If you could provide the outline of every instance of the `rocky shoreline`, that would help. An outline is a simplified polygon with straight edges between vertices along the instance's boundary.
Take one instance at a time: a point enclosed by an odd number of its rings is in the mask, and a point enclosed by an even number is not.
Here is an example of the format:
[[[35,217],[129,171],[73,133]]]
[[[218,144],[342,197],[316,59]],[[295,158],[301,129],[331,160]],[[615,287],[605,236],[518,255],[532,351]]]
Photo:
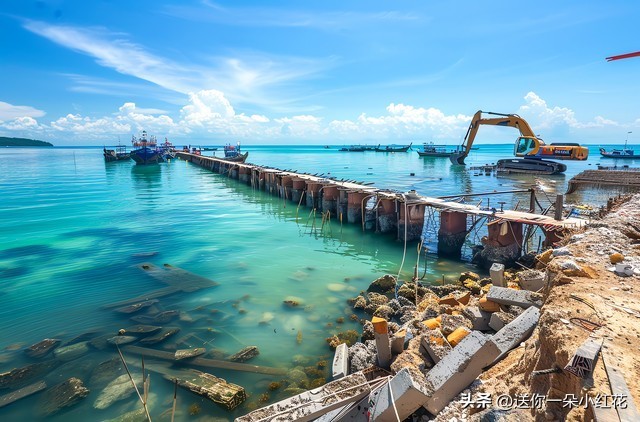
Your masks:
[[[347,332],[332,336],[326,340],[332,349],[338,349],[334,363],[334,378],[336,374],[336,360],[348,359],[348,373],[358,375],[380,366],[390,371],[390,375],[380,374],[386,380],[364,398],[353,396],[353,403],[346,403],[341,411],[355,420],[395,420],[399,419],[448,421],[487,420],[589,420],[611,411],[634,416],[635,403],[640,403],[640,350],[637,345],[640,335],[640,195],[622,199],[612,206],[611,212],[582,231],[571,234],[549,249],[529,260],[526,268],[504,270],[500,265],[492,267],[491,277],[483,277],[471,272],[463,273],[456,284],[429,286],[414,282],[397,282],[394,276],[387,275],[373,281],[367,291],[348,301],[354,311],[352,319],[358,318],[363,325],[362,334]],[[603,406],[598,400],[617,397],[619,402]],[[286,410],[291,398],[271,406]],[[383,332],[376,325],[385,321]],[[241,420],[254,420],[251,413]],[[341,343],[349,346],[346,354]],[[615,371],[617,382],[611,381]]]

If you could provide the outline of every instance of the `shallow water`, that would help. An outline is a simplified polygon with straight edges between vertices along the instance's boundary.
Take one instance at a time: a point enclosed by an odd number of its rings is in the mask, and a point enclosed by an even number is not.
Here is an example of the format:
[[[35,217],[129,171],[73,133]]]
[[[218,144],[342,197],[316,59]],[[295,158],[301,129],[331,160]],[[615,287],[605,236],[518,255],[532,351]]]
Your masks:
[[[144,167],[126,163],[104,163],[99,148],[0,149],[0,299],[0,373],[36,361],[25,356],[22,348],[48,337],[68,341],[85,332],[110,333],[137,323],[103,306],[167,287],[137,267],[145,261],[161,267],[164,262],[218,282],[217,287],[163,297],[154,310],[180,310],[181,318],[165,325],[181,328],[176,338],[193,334],[187,345],[207,348],[211,356],[227,356],[250,344],[260,347],[260,355],[249,363],[290,369],[306,359],[302,366],[314,366],[317,361],[333,357],[324,339],[339,330],[358,329],[346,302],[383,273],[398,274],[404,248],[394,237],[363,233],[358,226],[332,224],[320,231],[319,215],[314,229],[308,209],[297,206],[182,161]],[[329,174],[334,177],[375,182],[377,186],[401,190],[415,189],[421,194],[433,196],[528,187],[536,179],[530,176],[502,177],[480,175],[466,167],[452,167],[445,158],[420,158],[414,153],[346,153],[320,147],[246,147],[253,163],[304,172]],[[92,366],[116,355],[113,349],[92,352],[46,376],[49,387],[77,375],[92,392],[79,404],[46,420],[99,420],[112,418],[139,406],[134,395],[102,411],[92,407],[103,385],[89,382]],[[268,385],[282,377],[208,369],[213,374],[244,386],[251,396],[247,402],[255,404]],[[247,411],[243,406],[232,414],[188,392],[179,391],[177,420],[191,419],[189,405],[198,404],[200,413],[229,418]],[[0,409],[2,420],[36,420],[42,393]],[[470,265],[429,256],[426,280],[452,279]],[[173,385],[152,373],[151,393],[158,398],[151,404],[152,417],[172,407]],[[588,162],[570,163],[567,175],[540,178],[551,190],[563,190],[570,176],[599,162],[595,148]],[[482,164],[511,156],[511,146],[489,146],[473,153],[467,163]],[[416,245],[409,245],[401,275],[409,279],[416,260]],[[601,201],[607,197],[596,191],[568,197],[572,202]],[[528,195],[505,194],[489,200],[513,205],[519,200],[528,201]],[[292,295],[303,303],[298,309],[285,308],[281,302]],[[156,347],[172,350],[176,340],[170,339]],[[138,357],[127,356],[132,365],[138,364]],[[270,395],[269,402],[279,398],[277,392]]]

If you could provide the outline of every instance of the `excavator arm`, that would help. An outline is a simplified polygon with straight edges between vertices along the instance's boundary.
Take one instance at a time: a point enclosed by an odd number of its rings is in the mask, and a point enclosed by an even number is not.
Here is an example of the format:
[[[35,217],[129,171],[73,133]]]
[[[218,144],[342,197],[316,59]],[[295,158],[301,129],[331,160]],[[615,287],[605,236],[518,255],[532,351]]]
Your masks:
[[[527,122],[522,118],[515,114],[505,114],[490,112],[485,112],[481,111],[476,112],[472,119],[462,144],[459,152],[450,156],[450,160],[455,164],[463,164],[471,149],[479,128],[482,125],[488,125],[507,126],[516,128],[520,131],[521,137],[525,137],[534,140],[536,148],[544,144],[541,140],[537,139],[533,131]],[[483,113],[486,114],[501,117],[483,118]]]

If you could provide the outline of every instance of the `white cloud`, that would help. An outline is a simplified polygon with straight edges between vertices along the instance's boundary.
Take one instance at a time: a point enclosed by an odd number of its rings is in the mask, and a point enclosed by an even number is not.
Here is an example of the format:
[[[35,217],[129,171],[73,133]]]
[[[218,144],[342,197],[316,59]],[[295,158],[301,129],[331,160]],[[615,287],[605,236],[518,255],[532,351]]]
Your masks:
[[[30,106],[19,106],[13,105],[9,103],[0,101],[0,121],[5,121],[23,117],[41,117],[45,115],[45,112],[37,109]]]
[[[601,116],[596,116],[593,121],[587,122],[582,122],[577,119],[573,110],[565,107],[557,107],[559,106],[550,107],[545,100],[533,92],[529,92],[524,96],[525,104],[520,107],[518,112],[521,116],[525,117],[535,130],[540,129],[550,129],[562,126],[566,126],[573,129],[580,129],[610,126],[618,126],[619,123]]]
[[[12,131],[34,131],[38,132],[41,128],[36,120],[31,117],[26,116],[24,117],[20,117],[13,120],[2,125],[2,127]]]

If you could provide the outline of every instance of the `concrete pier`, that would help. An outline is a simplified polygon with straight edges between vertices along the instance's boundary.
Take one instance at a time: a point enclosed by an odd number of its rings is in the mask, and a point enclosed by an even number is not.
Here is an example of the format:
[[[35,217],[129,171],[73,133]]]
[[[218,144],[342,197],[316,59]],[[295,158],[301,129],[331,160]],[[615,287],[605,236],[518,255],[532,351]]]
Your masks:
[[[382,368],[388,369],[391,361],[391,347],[388,329],[388,325],[385,319],[374,316],[371,321],[373,325],[378,359],[378,365]]]
[[[483,240],[483,250],[474,256],[474,262],[488,269],[495,262],[507,264],[520,257],[524,224],[542,226],[546,235],[545,245],[556,242],[570,229],[575,229],[587,224],[587,220],[571,217],[557,220],[550,216],[510,210],[487,210],[473,205],[447,200],[452,197],[435,198],[422,196],[413,191],[403,194],[349,181],[342,181],[309,174],[291,172],[244,163],[231,162],[220,158],[197,155],[184,152],[177,152],[179,158],[232,179],[251,185],[253,189],[259,189],[295,203],[329,213],[332,219],[344,223],[361,224],[364,230],[375,230],[382,233],[396,233],[398,240],[417,241],[422,238],[426,206],[441,212],[438,233],[438,250],[441,255],[458,256],[467,232],[466,222],[468,216],[485,217],[489,220],[488,229],[489,234]],[[366,209],[367,196],[377,204],[372,208]],[[474,196],[469,194],[461,196]]]
[[[440,213],[440,227],[438,233],[438,255],[460,258],[461,254],[461,250],[467,235],[467,214],[461,212],[449,211],[444,211]]]

